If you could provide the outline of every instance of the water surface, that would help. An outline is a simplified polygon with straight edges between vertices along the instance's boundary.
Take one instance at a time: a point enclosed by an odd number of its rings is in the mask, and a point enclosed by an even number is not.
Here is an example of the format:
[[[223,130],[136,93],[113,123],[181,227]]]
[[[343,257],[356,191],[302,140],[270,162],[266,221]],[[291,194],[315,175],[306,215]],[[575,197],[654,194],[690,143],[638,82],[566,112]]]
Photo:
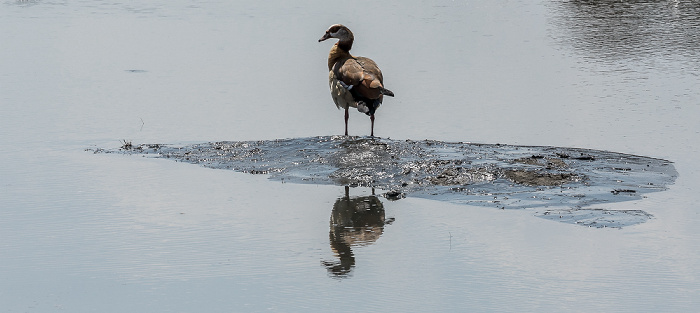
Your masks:
[[[513,1],[363,2],[351,7],[319,1],[294,2],[162,1],[4,1],[0,8],[0,140],[5,148],[0,158],[0,302],[4,311],[49,312],[161,312],[496,311],[613,311],[686,312],[700,309],[698,213],[700,114],[697,1]],[[615,229],[578,226],[537,217],[537,209],[510,210],[410,197],[395,202],[378,196],[387,191],[329,185],[285,183],[253,175],[133,155],[93,154],[92,149],[118,149],[124,141],[185,146],[208,142],[273,140],[337,135],[343,131],[343,112],[336,110],[328,93],[326,57],[331,44],[316,42],[329,25],[342,22],[355,32],[354,54],[373,58],[383,70],[386,86],[397,94],[378,110],[374,133],[384,139],[581,148],[672,161],[679,177],[665,191],[646,193],[639,199],[596,205],[599,210],[648,213],[646,222]],[[351,111],[350,135],[368,135],[369,118]],[[370,208],[368,216],[354,216],[354,208]]]

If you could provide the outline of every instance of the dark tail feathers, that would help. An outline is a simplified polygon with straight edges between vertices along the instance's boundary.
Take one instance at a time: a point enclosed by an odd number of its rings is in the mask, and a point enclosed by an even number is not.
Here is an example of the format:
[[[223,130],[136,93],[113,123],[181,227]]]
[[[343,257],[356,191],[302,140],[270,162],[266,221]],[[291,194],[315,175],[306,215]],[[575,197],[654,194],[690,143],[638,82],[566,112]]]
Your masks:
[[[385,88],[381,87],[380,88],[381,94],[389,96],[394,97],[394,93],[391,91]]]

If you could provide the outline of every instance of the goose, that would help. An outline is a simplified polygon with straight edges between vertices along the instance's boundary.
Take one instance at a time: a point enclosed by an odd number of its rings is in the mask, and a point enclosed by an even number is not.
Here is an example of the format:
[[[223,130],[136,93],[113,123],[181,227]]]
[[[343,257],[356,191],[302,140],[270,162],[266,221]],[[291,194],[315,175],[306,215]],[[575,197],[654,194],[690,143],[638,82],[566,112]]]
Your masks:
[[[382,72],[374,61],[368,58],[352,56],[350,52],[355,37],[348,27],[340,24],[335,24],[330,26],[318,41],[320,42],[332,38],[339,39],[331,49],[328,57],[329,83],[332,98],[337,108],[345,110],[345,135],[348,136],[349,107],[357,108],[359,112],[364,113],[370,117],[371,123],[371,136],[374,137],[373,127],[374,129],[375,112],[382,102],[384,95],[393,97],[394,93],[384,87]]]

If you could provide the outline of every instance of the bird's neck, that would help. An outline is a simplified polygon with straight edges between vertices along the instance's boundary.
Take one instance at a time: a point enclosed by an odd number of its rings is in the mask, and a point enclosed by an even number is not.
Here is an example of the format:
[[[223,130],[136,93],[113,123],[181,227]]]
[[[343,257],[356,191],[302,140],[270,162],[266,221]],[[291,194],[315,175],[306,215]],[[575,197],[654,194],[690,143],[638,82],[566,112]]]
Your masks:
[[[345,40],[343,41],[339,41],[331,48],[328,59],[328,63],[329,71],[332,70],[335,63],[343,59],[352,58],[349,52],[352,46],[353,40]]]
[[[341,39],[335,44],[339,47],[339,48],[347,52],[348,54],[351,49],[354,41],[354,39],[351,33],[346,37]]]

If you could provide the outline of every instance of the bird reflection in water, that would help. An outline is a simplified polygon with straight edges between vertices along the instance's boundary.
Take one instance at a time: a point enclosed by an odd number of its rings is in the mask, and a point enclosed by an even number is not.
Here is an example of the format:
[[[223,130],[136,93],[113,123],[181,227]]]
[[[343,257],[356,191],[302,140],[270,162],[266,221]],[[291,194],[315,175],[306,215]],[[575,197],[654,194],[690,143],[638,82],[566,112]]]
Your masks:
[[[384,226],[393,222],[393,218],[386,219],[383,205],[372,189],[372,195],[368,196],[354,197],[349,197],[349,187],[345,186],[345,196],[337,199],[333,206],[330,222],[330,230],[329,235],[331,248],[338,259],[331,261],[322,261],[331,276],[342,278],[348,277],[355,265],[355,258],[352,249],[353,247],[371,245],[382,235]]]

